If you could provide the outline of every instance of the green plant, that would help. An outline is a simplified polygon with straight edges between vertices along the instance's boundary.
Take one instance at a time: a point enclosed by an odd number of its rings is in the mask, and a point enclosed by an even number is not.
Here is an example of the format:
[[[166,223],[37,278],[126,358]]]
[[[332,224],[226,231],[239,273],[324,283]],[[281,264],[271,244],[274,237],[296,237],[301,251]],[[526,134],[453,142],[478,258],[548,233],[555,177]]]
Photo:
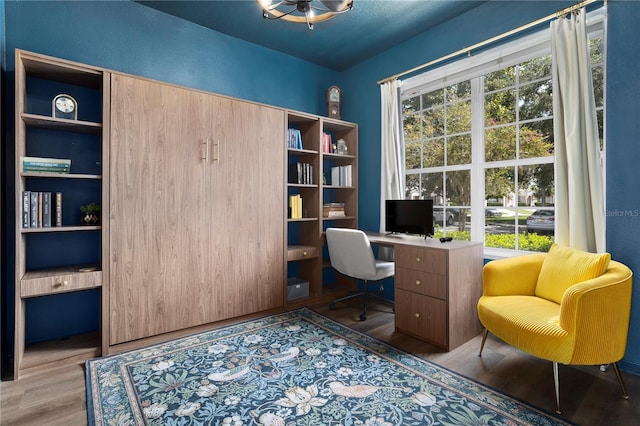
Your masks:
[[[101,206],[94,202],[90,202],[92,203],[86,205],[80,206],[80,211],[85,214],[99,214],[101,210]]]

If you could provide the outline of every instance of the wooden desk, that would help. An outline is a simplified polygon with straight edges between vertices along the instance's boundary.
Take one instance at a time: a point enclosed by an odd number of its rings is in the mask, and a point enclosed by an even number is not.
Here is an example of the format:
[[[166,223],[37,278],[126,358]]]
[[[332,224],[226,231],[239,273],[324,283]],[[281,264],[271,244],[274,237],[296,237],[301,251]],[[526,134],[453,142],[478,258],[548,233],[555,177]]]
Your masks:
[[[398,235],[390,235],[366,232],[372,244],[395,247],[395,329],[423,340],[449,351],[464,343],[482,332],[482,327],[477,316],[477,302],[482,293],[483,244],[465,241],[454,241],[442,243],[437,239]]]

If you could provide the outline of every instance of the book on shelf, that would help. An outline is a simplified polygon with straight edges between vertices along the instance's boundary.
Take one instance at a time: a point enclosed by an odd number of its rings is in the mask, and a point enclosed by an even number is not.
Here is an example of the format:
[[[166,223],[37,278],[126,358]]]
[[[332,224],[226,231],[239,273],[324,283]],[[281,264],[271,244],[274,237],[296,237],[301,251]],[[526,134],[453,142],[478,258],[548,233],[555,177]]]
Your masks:
[[[29,228],[31,224],[31,205],[30,207],[31,199],[31,191],[22,191],[22,228]]]
[[[38,227],[38,192],[36,191],[31,191],[30,194],[31,194],[30,207],[31,211],[30,215],[31,221],[30,228],[34,228]]]
[[[26,190],[22,192],[22,228],[29,228],[48,227],[57,226],[62,226],[62,192],[42,192]]]
[[[290,127],[288,129],[287,144],[287,148],[294,149],[303,149],[302,139],[300,130]]]
[[[344,186],[349,187],[353,185],[352,176],[352,165],[347,165],[343,166],[335,166],[331,168],[331,186]]]
[[[42,192],[42,227],[46,228],[51,227],[51,211],[52,207],[51,198],[51,192]]]
[[[290,219],[300,219],[303,217],[302,198],[300,194],[293,194],[295,195],[290,195],[289,199]]]
[[[333,147],[331,134],[324,132],[323,131],[322,138],[322,152],[325,153],[332,153],[333,151]]]
[[[67,174],[70,173],[71,159],[63,159],[40,157],[22,157],[22,164],[23,172],[38,172],[61,173]]]
[[[62,193],[60,192],[56,192],[55,195],[55,226],[57,227],[61,227],[62,225]]]
[[[331,202],[333,203],[327,203],[323,204],[323,217],[327,218],[336,217],[346,217],[345,210],[345,203]]]
[[[289,179],[289,183],[300,184],[313,184],[314,182],[313,176],[314,168],[312,164],[308,163],[297,162],[290,165]]]

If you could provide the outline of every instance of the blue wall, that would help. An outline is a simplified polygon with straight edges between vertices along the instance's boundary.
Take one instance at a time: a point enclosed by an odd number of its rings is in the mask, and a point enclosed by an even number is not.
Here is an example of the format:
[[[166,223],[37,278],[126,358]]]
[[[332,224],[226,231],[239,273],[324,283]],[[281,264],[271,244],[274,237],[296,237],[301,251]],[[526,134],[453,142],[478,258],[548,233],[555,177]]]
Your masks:
[[[320,114],[324,114],[324,89],[331,84],[339,84],[343,89],[343,116],[359,124],[359,180],[360,224],[363,229],[377,230],[379,217],[380,111],[377,81],[549,14],[573,2],[518,2],[518,7],[505,7],[504,2],[489,2],[436,28],[424,33],[342,73],[336,72],[208,30],[131,2],[12,2],[5,2],[6,58],[4,108],[5,117],[13,117],[13,83],[13,48],[19,48],[254,101]],[[608,248],[614,259],[625,262],[636,272],[640,271],[640,259],[637,255],[640,229],[640,197],[634,174],[636,165],[640,163],[640,145],[636,140],[640,124],[640,86],[637,79],[640,63],[635,46],[640,38],[637,22],[640,17],[640,2],[609,1],[609,38],[607,68],[607,206],[609,214],[607,220]],[[628,350],[621,367],[640,374],[640,293],[635,291]],[[10,127],[6,132],[7,150],[5,192],[12,200],[13,131]],[[3,277],[3,283],[10,292],[5,299],[3,324],[11,327],[12,319],[12,288],[13,279],[9,270]],[[73,22],[77,29],[76,34],[56,31],[57,22]],[[284,81],[279,75],[307,75],[305,80]],[[6,247],[11,247],[13,229],[6,227]],[[13,206],[5,206],[5,214],[12,215]],[[8,256],[6,265],[13,265],[13,259]]]

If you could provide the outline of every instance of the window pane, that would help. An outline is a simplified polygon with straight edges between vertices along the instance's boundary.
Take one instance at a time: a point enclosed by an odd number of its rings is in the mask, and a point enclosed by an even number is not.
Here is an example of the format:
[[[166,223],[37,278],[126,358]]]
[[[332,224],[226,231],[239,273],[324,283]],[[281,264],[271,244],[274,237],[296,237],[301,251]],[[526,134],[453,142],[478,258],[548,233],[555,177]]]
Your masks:
[[[508,210],[503,207],[513,206],[513,198],[515,193],[515,169],[512,167],[504,167],[502,168],[491,168],[485,170],[485,193],[487,202],[487,206],[493,206],[498,207],[501,203],[503,208],[485,209],[485,246],[490,247],[516,249],[516,244],[515,232],[516,228],[516,216],[511,213],[513,209]]]
[[[408,99],[407,99],[402,102],[403,112],[403,114],[409,114],[414,113],[420,109],[420,97],[413,97]]]
[[[490,73],[485,76],[485,91],[490,92],[499,89],[505,88],[511,86],[515,85],[515,67],[509,67],[504,69]]]
[[[461,206],[468,206],[471,202],[471,189],[470,170],[460,170],[458,171],[452,171],[446,172],[446,197],[448,205]]]
[[[407,170],[416,169],[421,167],[421,143],[416,141],[410,142],[405,142],[405,166]]]
[[[603,123],[604,117],[603,110],[598,110],[597,112],[598,126],[599,144],[601,152],[604,148],[604,132],[603,128],[604,124]]]
[[[444,165],[444,138],[439,138],[435,139],[431,139],[424,142],[423,157],[423,167],[435,167]]]
[[[467,132],[471,132],[471,101],[467,101],[465,102],[459,102],[447,106],[447,114],[446,118],[447,128],[446,130],[448,134]]]
[[[519,77],[520,84],[551,76],[551,65],[552,63],[550,54],[542,57],[532,59],[518,65]]]
[[[469,99],[471,95],[471,81],[465,81],[463,82],[449,86],[446,91],[447,95],[447,99],[448,103],[456,102],[456,101],[465,99]]]
[[[592,76],[594,92],[594,96],[596,107],[602,107],[604,104],[604,85],[603,66],[597,66],[592,69]]]
[[[520,158],[531,158],[552,156],[554,152],[553,137],[553,119],[531,122],[520,125],[519,136],[519,140]]]
[[[432,92],[427,93],[422,95],[422,108],[425,109],[431,108],[437,105],[443,106],[444,101],[444,89],[440,89]]]
[[[421,175],[421,181],[422,187],[420,195],[420,198],[434,198],[434,205],[443,205],[443,173],[427,173]]]
[[[405,198],[410,199],[415,198],[411,195],[415,194],[417,199],[420,192],[420,174],[407,174],[405,181]]]
[[[551,206],[555,205],[554,196],[554,186],[555,182],[554,175],[554,165],[551,163],[519,167],[518,183],[520,188],[519,193],[519,204],[526,206],[534,206],[538,207]]]
[[[509,126],[487,129],[485,132],[485,160],[488,162],[515,159],[516,151],[516,127],[512,125],[513,126]]]
[[[425,137],[429,137],[440,136],[444,135],[444,130],[445,126],[444,121],[444,114],[445,112],[444,107],[440,106],[423,112],[423,123],[424,128],[423,133]]]
[[[491,126],[515,122],[516,115],[515,112],[515,88],[486,95],[485,98],[485,126]]]
[[[520,97],[518,102],[519,106],[519,121],[527,120],[539,118],[550,117],[553,115],[552,95],[552,80],[538,81],[540,82],[525,85],[519,88]]]
[[[419,116],[415,114],[408,114],[404,116],[403,121],[404,137],[405,141],[413,141],[419,139],[420,135],[420,129]]]
[[[471,146],[472,141],[471,138],[471,134],[465,134],[463,135],[454,136],[447,139],[447,164],[451,165],[470,164],[472,160],[471,151],[472,147]]]

